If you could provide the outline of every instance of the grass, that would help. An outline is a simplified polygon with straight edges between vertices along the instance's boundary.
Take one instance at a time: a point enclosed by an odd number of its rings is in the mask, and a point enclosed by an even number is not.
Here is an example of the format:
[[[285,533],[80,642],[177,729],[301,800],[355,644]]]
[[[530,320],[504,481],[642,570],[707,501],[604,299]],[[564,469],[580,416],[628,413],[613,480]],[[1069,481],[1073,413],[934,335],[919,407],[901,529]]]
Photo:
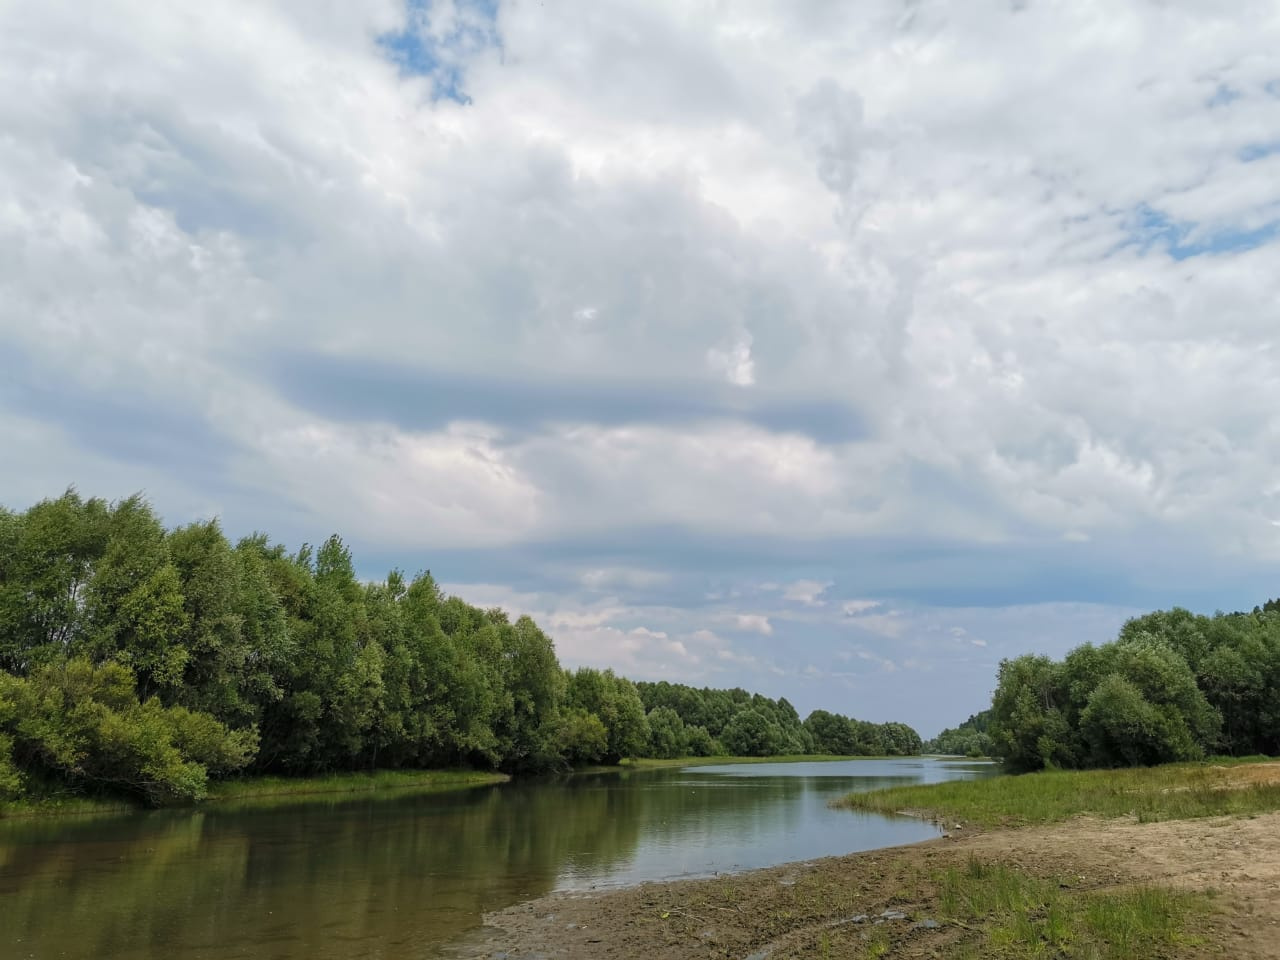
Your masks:
[[[1149,768],[1083,771],[1056,771],[918,786],[898,787],[848,795],[839,802],[842,807],[886,813],[905,812],[934,819],[964,821],[990,827],[1060,822],[1081,815],[1109,818],[1133,816],[1142,822],[1226,815],[1245,815],[1280,809],[1280,776],[1266,783],[1247,777],[1247,764],[1180,764]]]
[[[1005,865],[971,858],[966,866],[949,868],[937,876],[939,919],[965,928],[969,932],[951,954],[956,957],[1016,959],[1067,956],[1117,960],[1164,956],[1180,946],[1198,942],[1188,933],[1189,921],[1210,912],[1209,897],[1158,886],[1139,886],[1112,892],[1080,891],[1063,882],[1031,876]]]
[[[342,773],[308,777],[258,777],[210,783],[208,797],[200,804],[232,807],[264,806],[283,801],[297,802],[310,797],[320,798],[341,794],[401,791],[434,792],[502,782],[509,778],[502,774],[464,770],[441,770],[421,771],[383,770],[374,772]],[[142,808],[141,804],[116,796],[97,797],[61,792],[39,793],[22,801],[0,802],[0,819],[132,812]]]

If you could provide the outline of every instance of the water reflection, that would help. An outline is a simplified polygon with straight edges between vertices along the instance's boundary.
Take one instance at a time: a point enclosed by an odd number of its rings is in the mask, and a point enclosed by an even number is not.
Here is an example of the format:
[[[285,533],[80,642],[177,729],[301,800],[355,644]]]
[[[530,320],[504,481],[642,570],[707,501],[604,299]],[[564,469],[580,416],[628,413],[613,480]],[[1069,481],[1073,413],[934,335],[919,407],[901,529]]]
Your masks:
[[[924,839],[934,830],[921,822],[831,810],[828,801],[855,788],[987,774],[990,769],[912,759],[905,761],[712,767],[585,776],[448,793],[350,799],[249,810],[209,809],[78,820],[0,822],[0,956],[118,960],[264,958],[418,958],[477,925],[483,912],[551,891],[739,869]]]

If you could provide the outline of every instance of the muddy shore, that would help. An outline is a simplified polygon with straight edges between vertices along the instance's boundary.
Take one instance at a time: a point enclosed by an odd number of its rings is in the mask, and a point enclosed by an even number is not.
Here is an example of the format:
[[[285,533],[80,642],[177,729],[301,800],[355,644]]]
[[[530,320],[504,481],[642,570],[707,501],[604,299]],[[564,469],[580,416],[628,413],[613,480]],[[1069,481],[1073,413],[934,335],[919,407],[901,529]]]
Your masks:
[[[948,823],[948,836],[925,843],[705,879],[657,883],[604,892],[556,894],[487,915],[485,929],[449,952],[452,957],[512,960],[684,960],[715,958],[784,960],[792,957],[865,956],[872,938],[890,957],[946,957],[974,939],[974,929],[955,921],[940,920],[938,873],[973,860],[1002,864],[1084,891],[1119,890],[1138,883],[1157,883],[1184,890],[1211,893],[1211,911],[1197,919],[1189,944],[1178,946],[1177,956],[1280,959],[1280,812],[1263,815],[1151,823],[1083,818],[1055,826],[983,831]]]

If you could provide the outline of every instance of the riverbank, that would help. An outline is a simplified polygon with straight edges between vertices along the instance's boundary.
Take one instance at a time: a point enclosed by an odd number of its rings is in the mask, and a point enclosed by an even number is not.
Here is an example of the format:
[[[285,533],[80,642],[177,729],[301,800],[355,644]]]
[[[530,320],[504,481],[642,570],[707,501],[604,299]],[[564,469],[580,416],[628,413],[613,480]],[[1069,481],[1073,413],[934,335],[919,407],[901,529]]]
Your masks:
[[[510,779],[508,775],[492,772],[464,770],[409,771],[380,770],[371,772],[329,774],[310,777],[255,777],[210,783],[208,797],[189,807],[194,810],[212,804],[238,803],[255,806],[327,794],[358,793],[403,790],[439,790],[500,783]],[[48,792],[29,799],[0,802],[0,818],[72,816],[129,812],[147,808],[144,804],[117,796],[94,797],[70,793],[51,787]],[[570,772],[577,774],[709,765],[779,763],[883,759],[870,757],[845,757],[825,755],[788,755],[772,757],[691,757],[668,759],[644,758],[629,759],[618,765],[583,768]]]
[[[312,798],[321,800],[330,795],[413,791],[431,792],[500,783],[510,779],[507,775],[493,772],[466,770],[382,770],[371,772],[357,772],[293,778],[270,776],[216,782],[210,785],[208,798],[188,808],[201,809],[210,806],[261,806],[287,802],[303,802]],[[51,794],[33,799],[0,803],[0,819],[91,815],[129,812],[148,808],[141,804],[117,797],[92,797]]]
[[[926,843],[700,880],[657,883],[603,893],[554,895],[489,915],[485,935],[457,948],[458,957],[487,957],[504,951],[511,957],[690,960],[712,956],[777,960],[793,957],[965,957],[1096,956],[1110,959],[1237,956],[1253,960],[1280,958],[1280,815],[1280,763],[1219,767],[1183,767],[1115,774],[1114,802],[1090,816],[1072,816],[1063,804],[1037,822],[1015,827],[1009,813],[1020,798],[1073,786],[1055,774],[908,789],[914,805],[944,820],[949,835]],[[959,787],[971,788],[968,810],[980,816],[960,819],[943,802]],[[1090,774],[1083,782],[1101,796],[1106,774]],[[1212,815],[1216,804],[1231,804],[1231,815]]]
[[[986,827],[1005,827],[1060,822],[1082,815],[1104,818],[1133,817],[1142,822],[1184,819],[1221,815],[1241,815],[1280,810],[1280,763],[1254,758],[1117,770],[1055,771],[983,781],[957,781],[925,786],[906,786],[849,795],[840,804],[849,808],[887,814],[904,813],[937,821],[957,819]]]

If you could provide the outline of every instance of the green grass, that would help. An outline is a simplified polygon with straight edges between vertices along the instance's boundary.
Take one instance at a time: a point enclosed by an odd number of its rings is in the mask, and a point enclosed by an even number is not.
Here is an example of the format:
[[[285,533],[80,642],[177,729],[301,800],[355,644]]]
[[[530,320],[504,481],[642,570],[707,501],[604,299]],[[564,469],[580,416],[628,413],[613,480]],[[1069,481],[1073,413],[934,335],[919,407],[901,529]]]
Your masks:
[[[970,859],[966,866],[947,869],[936,878],[939,888],[939,919],[955,923],[971,931],[955,949],[953,956],[1004,960],[1066,956],[1118,960],[1167,956],[1173,948],[1199,942],[1187,932],[1191,920],[1210,912],[1209,896],[1182,892],[1159,886],[1139,886],[1113,892],[1090,892],[1073,889],[1068,882],[1033,877],[1011,867]]]
[[[896,787],[849,795],[839,802],[843,807],[887,813],[906,812],[935,819],[965,821],[985,826],[1010,826],[1058,822],[1082,815],[1110,818],[1134,816],[1143,822],[1225,815],[1245,815],[1280,809],[1280,784],[1247,784],[1231,775],[1240,765],[1179,764],[1152,768],[1082,771],[1058,771],[920,786]]]
[[[399,791],[434,792],[502,782],[509,778],[502,774],[462,770],[403,771],[382,770],[368,773],[342,773],[308,777],[259,777],[210,783],[208,798],[200,804],[224,807],[258,807],[280,802],[299,802],[311,797],[322,799],[331,795]],[[142,804],[117,796],[96,797],[70,793],[63,789],[45,792],[37,790],[33,796],[19,801],[0,802],[0,819],[131,812],[142,808]]]

